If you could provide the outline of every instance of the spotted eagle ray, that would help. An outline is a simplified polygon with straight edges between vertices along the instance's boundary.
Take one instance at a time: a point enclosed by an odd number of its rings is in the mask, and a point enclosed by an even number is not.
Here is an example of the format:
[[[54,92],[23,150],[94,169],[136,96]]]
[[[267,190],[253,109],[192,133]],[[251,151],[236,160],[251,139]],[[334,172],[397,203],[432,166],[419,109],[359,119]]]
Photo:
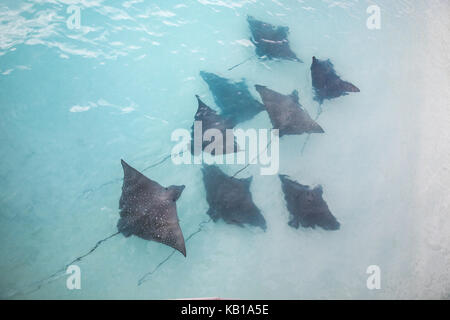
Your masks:
[[[316,123],[302,107],[299,102],[298,92],[295,90],[289,95],[284,95],[279,93],[264,86],[256,85],[255,88],[260,95],[267,110],[274,129],[279,129],[279,136],[288,135],[300,135],[304,133],[324,133],[324,131],[319,124]]]
[[[229,133],[234,126],[232,121],[219,114],[208,106],[196,95],[198,102],[198,108],[194,118],[195,121],[191,129],[191,154],[196,155],[200,154],[201,151],[207,151],[214,155],[220,155],[237,152],[240,149],[235,140],[235,136],[231,133],[231,135],[227,135],[227,130]],[[219,130],[222,141],[208,141],[204,136],[205,132],[211,129]],[[220,142],[216,148],[211,147],[212,143]],[[197,130],[196,123],[202,125]],[[218,137],[214,137],[215,140]],[[198,141],[201,143],[196,143]]]
[[[126,237],[134,235],[144,239],[158,242],[176,249],[186,257],[186,251],[184,238],[178,222],[176,203],[185,187],[185,185],[164,187],[155,181],[151,180],[135,169],[128,165],[125,161],[121,160],[122,165],[124,172],[124,178],[119,206],[120,210],[120,218],[117,225],[119,231]]]
[[[122,190],[122,194],[119,202],[120,218],[117,225],[118,231],[100,240],[86,253],[77,257],[60,269],[49,276],[43,279],[27,285],[24,289],[15,291],[10,294],[10,297],[29,294],[39,290],[44,286],[66,275],[67,268],[75,263],[79,263],[85,258],[94,252],[100,245],[121,233],[127,238],[133,234],[146,240],[150,240],[162,243],[174,248],[174,250],[169,257],[173,255],[175,251],[180,251],[186,258],[186,251],[184,238],[178,222],[178,218],[176,208],[176,202],[186,186],[172,186],[165,188],[160,185],[156,182],[151,180],[135,169],[128,165],[125,161],[120,160],[124,171],[124,176]],[[188,240],[203,229],[201,223],[198,230],[188,236]],[[155,270],[166,261],[165,259]],[[138,284],[143,283],[142,278]]]
[[[311,71],[312,83],[315,94],[314,100],[320,103],[315,120],[317,121],[322,112],[322,105],[325,100],[330,100],[338,97],[347,95],[351,92],[360,92],[359,88],[358,88],[351,83],[343,80],[339,77],[334,69],[334,66],[330,60],[320,60],[313,56],[312,60]],[[302,148],[302,154],[309,140],[309,136],[308,136]]]
[[[348,95],[348,93],[353,92],[361,92],[356,86],[349,82],[342,80],[336,73],[334,66],[330,60],[320,60],[313,56],[312,60],[311,71],[312,83],[315,93],[315,100],[322,104],[324,100],[328,100],[342,96]]]
[[[259,227],[266,231],[266,222],[260,211],[253,202],[250,187],[252,177],[244,179],[240,179],[228,176],[224,173],[216,166],[212,166],[204,165],[202,169],[204,183],[206,191],[206,199],[209,205],[208,215],[215,221],[222,219],[227,223],[242,226],[246,224]]]
[[[294,61],[303,63],[303,61],[297,57],[290,47],[288,38],[289,28],[285,26],[277,26],[258,20],[251,16],[247,16],[247,20],[252,36],[250,40],[255,47],[255,54],[261,59],[281,59]],[[229,71],[245,63],[253,58],[252,56],[228,69]]]
[[[337,230],[340,228],[340,224],[330,211],[327,204],[323,198],[323,191],[321,186],[311,188],[292,180],[287,175],[279,175],[282,183],[282,188],[287,206],[288,211],[290,212],[291,218],[288,224],[292,227],[298,229],[300,225],[305,228],[314,228],[318,226],[326,230]]]
[[[275,58],[302,62],[291,49],[287,37],[289,32],[289,28],[285,26],[277,26],[261,21],[257,20],[251,16],[248,16],[247,19],[252,36],[251,41],[256,46],[255,52],[260,57],[266,57],[271,60]]]
[[[251,119],[260,112],[264,110],[264,106],[252,96],[244,79],[239,82],[234,82],[230,80],[209,72],[201,71],[200,75],[207,84],[213,95],[215,103],[221,110],[221,115],[231,120],[234,125]]]

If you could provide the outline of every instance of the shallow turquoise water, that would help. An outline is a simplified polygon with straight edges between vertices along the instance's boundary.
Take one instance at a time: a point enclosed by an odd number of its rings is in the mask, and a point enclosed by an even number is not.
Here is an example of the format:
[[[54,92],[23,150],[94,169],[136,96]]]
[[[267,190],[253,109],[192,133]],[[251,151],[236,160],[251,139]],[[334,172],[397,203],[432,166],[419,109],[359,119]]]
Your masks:
[[[390,298],[407,295],[404,283],[410,276],[416,229],[408,212],[411,208],[418,150],[415,113],[421,102],[413,77],[420,57],[416,50],[421,46],[421,14],[427,3],[419,1],[376,1],[382,9],[382,29],[374,31],[366,28],[367,8],[373,1],[218,1],[212,0],[184,1],[2,1],[0,5],[0,157],[0,295],[5,298],[175,298],[213,296],[236,298]],[[327,133],[312,137],[304,154],[299,153],[305,137],[294,136],[281,138],[281,171],[306,184],[321,184],[330,209],[342,224],[341,230],[333,233],[320,230],[294,230],[287,225],[288,215],[277,176],[259,176],[258,166],[251,166],[242,176],[253,175],[253,198],[268,222],[268,232],[211,222],[187,243],[188,258],[176,254],[142,285],[137,286],[138,278],[153,269],[172,252],[170,248],[134,237],[114,237],[78,264],[82,271],[82,290],[67,290],[64,276],[30,293],[30,285],[51,274],[90,248],[99,240],[115,232],[122,178],[121,157],[141,171],[168,154],[173,146],[169,136],[177,128],[190,128],[197,105],[194,95],[199,94],[207,104],[214,106],[213,98],[199,74],[200,69],[238,80],[244,77],[251,87],[258,82],[286,94],[298,88],[302,105],[313,115],[316,111],[309,70],[311,57],[315,55],[320,58],[331,58],[340,74],[357,85],[361,93],[326,102],[320,123]],[[207,219],[207,204],[199,166],[176,166],[167,161],[144,173],[164,185],[185,184],[186,188],[177,204],[180,221],[185,237],[198,229],[199,223]],[[252,60],[230,72],[226,69],[254,54],[254,48],[248,45],[247,13],[274,24],[289,26],[291,47],[305,63]],[[383,272],[383,290],[371,291],[366,288],[366,267],[379,264]],[[74,3],[81,6],[81,29],[67,28],[67,7]],[[261,113],[241,128],[271,128],[267,113]],[[236,172],[238,166],[224,167],[228,173]]]

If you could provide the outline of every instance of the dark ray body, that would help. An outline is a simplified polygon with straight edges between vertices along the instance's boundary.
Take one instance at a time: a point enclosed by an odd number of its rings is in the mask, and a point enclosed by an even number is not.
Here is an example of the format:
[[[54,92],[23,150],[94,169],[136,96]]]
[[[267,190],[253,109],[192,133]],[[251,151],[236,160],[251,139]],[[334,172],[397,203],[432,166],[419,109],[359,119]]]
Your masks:
[[[251,16],[247,16],[247,20],[252,34],[251,42],[256,46],[255,52],[260,57],[266,57],[269,59],[283,59],[302,62],[290,48],[288,37],[289,28],[285,26],[277,26],[261,21],[255,19]]]
[[[298,93],[297,91],[293,91],[290,95],[284,95],[279,93],[264,86],[256,85],[255,88],[261,96],[262,100],[271,120],[274,129],[279,129],[279,134],[281,138],[284,135],[299,135],[305,133],[323,133],[324,131],[317,122],[316,123],[302,107],[299,102]]]
[[[315,93],[315,100],[322,104],[324,100],[331,99],[346,95],[350,92],[361,92],[358,88],[351,83],[343,80],[337,75],[333,65],[330,60],[320,60],[313,56],[313,61],[311,67],[311,71],[312,83]]]
[[[290,179],[284,175],[279,175],[282,183],[282,189],[286,200],[287,208],[291,215],[291,220],[289,221],[289,225],[295,228],[299,228],[300,225],[305,228],[314,228],[318,226],[326,230],[337,230],[340,228],[340,224],[330,211],[327,204],[323,198],[323,191],[321,185],[311,189],[309,186],[302,185],[297,182]]]
[[[200,121],[202,126],[200,132],[194,132],[194,124],[191,129],[191,153],[197,156],[199,152],[196,153],[195,146],[195,134],[200,134],[202,138],[205,132],[210,129],[215,129],[221,132],[222,142],[221,148],[215,149],[211,151],[211,155],[219,155],[237,152],[239,148],[235,140],[235,138],[232,134],[227,137],[227,129],[233,129],[234,125],[232,121],[219,114],[208,106],[196,95],[198,102],[198,108],[194,118],[195,121]],[[211,144],[212,141],[207,141],[206,139],[202,139],[201,151],[204,151],[207,146]],[[212,138],[213,142],[214,138]]]
[[[213,95],[215,103],[221,110],[221,115],[231,120],[234,125],[252,119],[255,115],[264,110],[264,106],[252,96],[245,81],[235,82],[212,73],[201,71],[200,74],[203,79],[208,85]]]
[[[266,229],[266,222],[260,211],[253,202],[250,190],[250,186],[252,178],[241,179],[233,178],[225,174],[216,166],[204,166],[202,169],[204,185],[205,185],[207,201],[209,205],[208,215],[215,221],[221,218],[227,223],[242,226],[245,224],[260,227],[264,230]]]
[[[186,256],[186,251],[184,239],[178,220],[176,202],[186,186],[171,186],[167,188],[148,178],[127,164],[125,161],[121,160],[122,165],[124,172],[124,177],[121,196],[119,206],[120,210],[120,218],[117,225],[118,229],[123,235],[127,237],[135,235],[146,240],[150,240],[162,243],[171,247],[177,250]]]

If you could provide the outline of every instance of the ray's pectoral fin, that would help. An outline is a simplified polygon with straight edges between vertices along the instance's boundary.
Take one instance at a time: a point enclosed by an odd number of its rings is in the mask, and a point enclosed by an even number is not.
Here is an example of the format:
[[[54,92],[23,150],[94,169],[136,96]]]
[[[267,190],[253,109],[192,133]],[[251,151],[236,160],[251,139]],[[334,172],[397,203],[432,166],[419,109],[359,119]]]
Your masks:
[[[207,213],[211,218],[215,223],[220,217],[220,214],[215,210],[211,208],[209,208],[207,212]]]
[[[300,225],[299,219],[295,217],[291,217],[290,222],[289,220],[288,225],[296,229],[298,229]]]
[[[342,81],[341,85],[341,89],[346,92],[360,92],[360,89],[351,83],[346,81]]]
[[[237,219],[232,219],[224,221],[229,224],[235,225],[241,228],[245,228],[244,224],[242,223]]]
[[[167,191],[168,197],[174,201],[177,201],[180,197],[185,187],[184,185],[178,186],[172,186],[174,185],[167,187]]]
[[[167,245],[177,250],[181,253],[186,257],[186,251],[184,238],[180,227],[178,221],[170,221],[169,223],[158,230],[154,230],[153,240]]]
[[[292,91],[291,96],[294,102],[299,104],[299,94],[298,89],[297,91],[296,89]]]
[[[130,237],[133,233],[133,227],[128,218],[126,217],[121,217],[118,222],[117,225],[118,231],[122,233],[125,237]]]

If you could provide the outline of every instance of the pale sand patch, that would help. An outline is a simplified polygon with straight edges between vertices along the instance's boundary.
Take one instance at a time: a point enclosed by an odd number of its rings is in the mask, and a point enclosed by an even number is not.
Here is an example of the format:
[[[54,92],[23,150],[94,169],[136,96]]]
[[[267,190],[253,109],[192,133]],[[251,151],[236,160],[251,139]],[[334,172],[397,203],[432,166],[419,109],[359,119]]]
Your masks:
[[[450,22],[449,18],[450,4],[447,0],[430,0],[429,9],[425,14],[425,34],[422,49],[422,77],[415,80],[422,83],[423,104],[420,110],[420,131],[418,135],[420,150],[417,177],[417,196],[416,211],[418,218],[418,229],[419,235],[415,260],[413,263],[415,271],[415,278],[412,283],[411,298],[428,299],[450,299],[450,57]]]

